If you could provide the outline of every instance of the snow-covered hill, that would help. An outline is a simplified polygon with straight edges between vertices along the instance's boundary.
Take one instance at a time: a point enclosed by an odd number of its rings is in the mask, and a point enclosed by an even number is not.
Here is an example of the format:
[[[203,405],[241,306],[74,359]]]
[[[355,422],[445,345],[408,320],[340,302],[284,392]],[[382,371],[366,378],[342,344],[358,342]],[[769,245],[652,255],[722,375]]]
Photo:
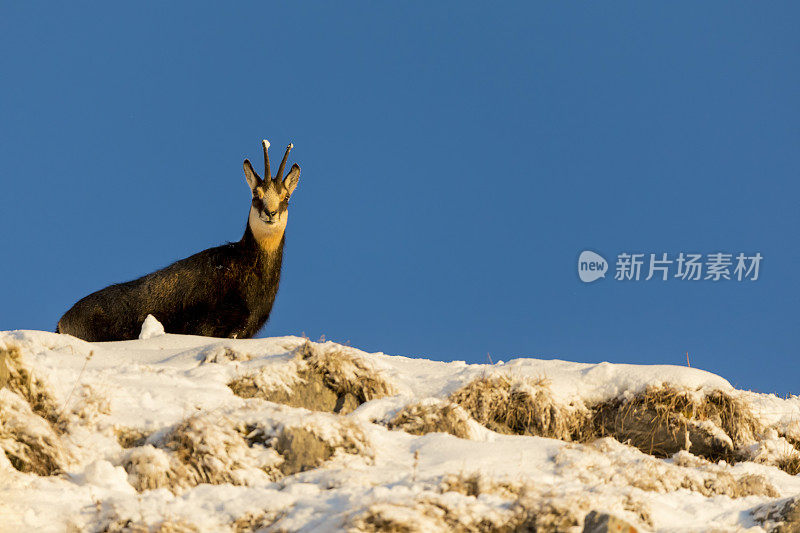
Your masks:
[[[0,332],[0,455],[0,531],[523,531],[587,531],[605,519],[623,521],[641,531],[798,531],[800,452],[800,397],[783,398],[736,390],[720,376],[684,367],[570,363],[556,360],[519,359],[492,365],[472,365],[367,353],[333,343],[313,343],[297,337],[233,340],[159,334],[158,327],[148,327],[142,340],[91,344],[68,336],[36,331]]]

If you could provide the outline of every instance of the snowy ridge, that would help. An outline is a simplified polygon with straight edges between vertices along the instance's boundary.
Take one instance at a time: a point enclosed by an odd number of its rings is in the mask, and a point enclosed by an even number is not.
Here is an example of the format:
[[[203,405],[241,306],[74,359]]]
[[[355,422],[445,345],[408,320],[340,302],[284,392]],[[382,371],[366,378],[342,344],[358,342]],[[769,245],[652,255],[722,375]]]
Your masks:
[[[51,416],[10,386],[0,390],[0,444],[7,454],[0,453],[0,531],[156,531],[168,522],[175,531],[375,531],[402,526],[411,531],[490,530],[522,524],[544,530],[581,531],[585,515],[592,510],[612,513],[643,531],[703,531],[712,526],[721,531],[766,531],[771,527],[764,510],[800,493],[800,478],[777,468],[778,460],[797,453],[792,443],[800,441],[800,399],[736,391],[725,379],[702,370],[682,367],[575,363],[556,360],[519,359],[492,365],[471,365],[368,353],[333,343],[309,344],[299,337],[235,340],[162,334],[151,324],[141,340],[89,344],[69,336],[35,331],[0,332],[0,348],[18,347],[22,365],[51,397]],[[695,426],[737,453],[739,460],[714,462],[692,454],[696,446],[662,459],[608,437],[577,442],[493,431],[465,404],[453,405],[454,394],[476,380],[493,375],[519,383],[515,389],[534,399],[538,393],[570,412],[588,413],[604,402],[629,400],[648,390],[669,386],[699,399],[719,391],[743,402],[751,409],[759,436],[729,436],[714,421],[702,420]],[[53,442],[59,469],[36,473],[11,458],[23,440],[19,421],[28,416],[44,421],[41,435],[24,442]],[[434,410],[448,406],[467,438],[436,432],[418,435],[404,431],[396,416],[415,403]],[[316,411],[292,405],[298,385],[329,394],[338,407]],[[320,454],[309,460],[305,452],[314,449]]]

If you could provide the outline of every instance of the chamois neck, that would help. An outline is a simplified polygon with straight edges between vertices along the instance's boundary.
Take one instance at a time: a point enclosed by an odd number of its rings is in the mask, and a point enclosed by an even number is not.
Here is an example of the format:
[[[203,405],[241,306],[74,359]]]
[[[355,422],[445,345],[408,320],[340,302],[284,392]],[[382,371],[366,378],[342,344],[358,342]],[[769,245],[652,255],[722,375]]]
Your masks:
[[[284,212],[281,219],[272,224],[268,224],[262,221],[255,210],[251,209],[242,242],[246,244],[251,244],[257,247],[262,253],[271,254],[277,252],[282,249],[282,244],[284,240],[287,213]]]
[[[272,263],[276,257],[278,258],[282,257],[285,235],[282,235],[278,245],[272,248],[266,249],[261,245],[251,229],[250,225],[247,225],[243,236],[238,244],[245,250],[250,250],[266,258],[268,264]]]

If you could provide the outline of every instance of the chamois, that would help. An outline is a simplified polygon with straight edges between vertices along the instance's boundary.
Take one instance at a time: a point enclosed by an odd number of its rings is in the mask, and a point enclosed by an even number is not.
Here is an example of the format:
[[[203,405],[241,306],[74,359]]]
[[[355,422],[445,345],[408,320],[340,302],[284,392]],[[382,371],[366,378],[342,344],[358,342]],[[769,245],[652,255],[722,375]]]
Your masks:
[[[244,160],[244,173],[252,194],[252,201],[244,234],[241,240],[205,250],[138,279],[109,286],[80,299],[59,321],[55,332],[68,334],[90,341],[104,341],[136,339],[147,315],[152,314],[162,323],[167,333],[173,333],[232,338],[249,338],[256,334],[268,320],[279,285],[289,200],[299,181],[300,167],[294,163],[284,180],[282,176],[292,144],[288,145],[275,177],[271,178],[268,152],[269,141],[262,141],[265,167],[265,180],[258,176],[248,159]]]

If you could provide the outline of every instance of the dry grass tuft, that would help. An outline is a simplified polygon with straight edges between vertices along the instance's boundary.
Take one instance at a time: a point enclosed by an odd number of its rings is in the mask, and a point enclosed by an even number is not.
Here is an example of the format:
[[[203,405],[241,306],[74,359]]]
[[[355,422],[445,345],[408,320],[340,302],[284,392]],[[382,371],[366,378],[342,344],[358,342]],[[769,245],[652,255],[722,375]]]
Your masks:
[[[324,440],[305,428],[297,427],[283,429],[276,443],[276,450],[284,457],[284,461],[280,466],[281,471],[286,475],[291,475],[316,468],[332,457],[336,449]]]
[[[533,435],[572,441],[586,441],[591,435],[591,417],[589,411],[583,406],[558,404],[553,398],[547,380],[513,379],[502,375],[479,377],[451,395],[450,400],[464,408],[476,420],[490,429],[502,433],[510,434]]]
[[[44,381],[35,376],[22,362],[22,352],[19,346],[11,344],[0,348],[0,376],[3,386],[0,390],[0,451],[4,452],[14,468],[22,472],[46,476],[60,473],[68,464],[69,456],[58,434],[63,430],[62,422],[57,404]]]
[[[564,447],[555,457],[556,469],[566,475],[576,476],[582,483],[589,485],[606,485],[624,487],[634,487],[649,492],[664,493],[687,489],[708,497],[723,495],[733,498],[756,496],[778,497],[779,492],[764,476],[752,474],[733,476],[726,467],[698,459],[687,452],[681,452],[675,456],[674,465],[630,448],[611,438],[604,438],[587,445]]]
[[[364,533],[378,532],[387,533],[411,533],[424,532],[428,533],[465,532],[496,532],[513,531],[513,529],[504,528],[502,522],[493,520],[494,517],[474,518],[466,515],[458,509],[453,509],[445,502],[433,497],[422,497],[410,502],[381,502],[370,505],[367,509],[351,518],[346,527],[346,531]]]
[[[261,371],[240,377],[227,384],[236,395],[247,398],[255,397],[296,407],[303,407],[307,409],[345,414],[352,411],[362,403],[396,393],[394,386],[372,367],[369,360],[358,356],[341,346],[324,346],[307,341],[295,350],[295,359],[292,363],[296,366],[291,377],[276,384],[274,379],[267,379],[262,372],[275,372],[267,366]]]
[[[254,441],[248,441],[237,426],[228,419],[212,419],[207,416],[195,416],[179,424],[165,439],[159,448],[149,445],[133,448],[122,463],[128,473],[131,484],[139,491],[164,487],[176,493],[202,483],[216,484],[229,483],[236,485],[246,485],[271,481],[281,477],[278,467],[282,460],[274,450]]]
[[[197,533],[201,531],[196,525],[186,521],[178,519],[166,519],[152,525],[139,520],[115,517],[101,530],[101,533]]]
[[[4,388],[8,382],[10,378],[10,367],[9,356],[7,355],[8,349],[0,349],[0,389]]]
[[[271,426],[238,423],[226,418],[206,414],[192,417],[179,424],[159,442],[131,448],[126,454],[123,465],[129,476],[129,482],[139,491],[161,488],[166,488],[177,494],[186,489],[202,484],[262,485],[289,475],[319,467],[339,452],[369,456],[368,444],[360,428],[348,419],[337,420],[335,424],[307,424],[302,427],[284,427],[278,432]]]
[[[128,479],[132,486],[141,492],[147,490],[165,488],[177,493],[180,489],[189,486],[184,480],[185,476],[180,464],[176,461],[166,452],[151,445],[145,445],[133,449],[128,453],[123,462],[123,466],[129,475]]]
[[[455,499],[446,495],[439,496],[430,494],[408,501],[373,503],[360,513],[352,516],[347,525],[347,530],[353,532],[379,532],[414,533],[422,531],[429,532],[504,532],[529,531],[554,533],[573,530],[582,524],[590,503],[589,498],[575,493],[568,498],[557,498],[551,494],[525,493],[510,501],[506,509],[497,509],[490,514],[470,511],[475,501],[470,499]]]
[[[461,406],[448,402],[435,403],[429,402],[427,403],[418,403],[404,407],[388,424],[388,429],[399,429],[415,435],[423,435],[434,432],[447,433],[460,438],[469,439],[474,436],[469,424],[470,418],[467,412]]]
[[[591,406],[558,403],[553,398],[546,380],[516,380],[504,375],[492,375],[475,379],[451,395],[450,400],[461,406],[475,419],[490,429],[502,433],[543,436],[568,441],[586,442],[609,435],[656,457],[669,457],[681,450],[690,450],[693,454],[717,461],[723,459],[730,462],[747,457],[747,447],[763,436],[764,428],[744,400],[719,390],[706,393],[667,386],[653,387],[631,397],[615,399]]]
[[[496,480],[479,472],[469,474],[449,474],[444,476],[438,488],[441,493],[451,492],[455,492],[466,496],[477,497],[483,494],[495,494],[509,498],[517,498],[525,492],[524,485]]]
[[[800,420],[797,420],[788,425],[780,434],[782,436],[795,448],[800,452]]]
[[[280,518],[281,514],[277,512],[266,511],[258,513],[252,512],[240,517],[230,525],[234,533],[252,533],[267,528],[272,525]]]
[[[4,452],[12,465],[18,471],[46,476],[59,474],[68,465],[69,457],[60,438],[51,424],[32,410],[30,404],[19,395],[7,389],[0,389],[0,451]]]
[[[408,504],[387,502],[374,504],[361,513],[351,518],[345,530],[352,533],[370,533],[374,532],[395,533],[412,533],[424,531],[433,533],[446,531],[447,524],[445,520],[445,512],[433,506],[418,503]]]
[[[680,390],[669,386],[651,388],[628,399],[617,399],[594,406],[593,426],[597,436],[612,435],[620,441],[629,443],[644,452],[660,457],[668,457],[681,450],[691,449],[692,453],[714,460],[724,459],[730,461],[736,459],[737,451],[756,440],[763,429],[745,402],[721,391],[703,394],[699,391]]]
[[[290,475],[316,468],[334,456],[337,451],[357,455],[370,455],[366,438],[360,428],[348,420],[339,421],[336,431],[318,431],[316,427],[312,425],[292,427],[284,427],[281,431],[275,444],[276,451],[283,457],[283,462],[278,466],[284,475]]]
[[[557,532],[569,530],[582,524],[584,516],[590,508],[591,500],[584,495],[574,494],[567,497],[559,496],[547,491],[541,492],[535,485],[499,481],[480,473],[475,473],[468,475],[446,475],[439,486],[441,492],[456,492],[467,496],[476,498],[484,494],[497,495],[510,501],[508,516],[501,522],[486,531],[538,531]],[[652,520],[647,509],[641,503],[630,500],[625,502],[625,506],[638,515],[646,523]]]
[[[479,422],[496,432],[549,437],[569,441],[586,442],[609,435],[656,457],[669,457],[681,450],[691,449],[692,453],[713,460],[735,461],[747,455],[745,449],[763,435],[764,429],[745,401],[722,391],[704,392],[678,389],[670,386],[652,387],[628,398],[620,398],[594,405],[589,409],[582,405],[565,405],[554,401],[546,380],[514,380],[506,375],[482,376],[452,394],[450,400],[461,406]]]
[[[326,385],[340,396],[352,395],[359,404],[372,400],[395,394],[395,387],[389,382],[376,370],[368,359],[358,356],[341,346],[335,345],[329,348],[307,341],[296,350],[296,356],[305,362],[312,371],[322,376]]]
[[[117,426],[114,430],[118,443],[124,448],[131,448],[144,445],[147,438],[150,434],[137,429],[125,426]]]
[[[507,531],[563,531],[581,524],[584,516],[592,501],[587,497],[575,493],[567,497],[559,496],[547,491],[542,492],[534,485],[499,481],[479,473],[468,475],[447,475],[438,488],[443,492],[455,492],[476,498],[483,494],[494,494],[511,501],[509,508],[511,513],[502,526],[492,530]],[[624,504],[646,520],[651,520],[647,511],[640,502],[626,501]]]
[[[265,368],[254,373],[239,377],[232,381],[228,385],[236,395],[245,398],[257,398],[294,407],[300,407],[316,411],[345,413],[341,408],[337,409],[340,403],[339,396],[325,384],[323,377],[319,374],[311,372],[304,368],[300,369],[289,383],[272,383],[272,376],[266,379],[265,373],[269,373],[271,369]],[[344,406],[344,399],[340,404]]]
[[[20,471],[40,475],[54,475],[60,473],[68,464],[71,458],[61,437],[74,424],[88,425],[99,417],[110,413],[110,404],[107,397],[100,394],[91,385],[75,386],[79,391],[69,411],[58,405],[46,381],[38,377],[23,363],[21,346],[10,344],[0,348],[0,381],[3,386],[0,390],[0,451],[4,452],[14,468]]]
[[[800,441],[796,435],[799,432],[796,427],[799,424],[795,424],[791,431],[784,434],[783,436],[793,449],[785,452],[775,461],[775,465],[791,475],[797,475],[800,471]]]
[[[800,455],[796,452],[791,452],[783,455],[776,460],[775,465],[782,470],[793,476],[799,474],[800,474]]]
[[[259,444],[248,445],[244,435],[236,429],[230,419],[212,420],[207,416],[195,416],[178,425],[167,438],[165,447],[173,451],[182,464],[186,466],[190,476],[191,484],[209,483],[213,484],[230,483],[237,485],[248,484],[239,471],[255,466],[274,477],[273,469],[278,461],[274,454]]]
[[[23,364],[21,348],[13,344],[0,348],[2,362],[1,366],[5,368],[5,388],[19,395],[27,401],[34,413],[54,424],[59,423],[59,408],[53,396],[50,392],[48,384],[38,377],[33,375],[32,371]]]
[[[537,496],[523,496],[514,503],[511,508],[512,518],[505,524],[504,531],[528,531],[550,533],[557,533],[573,530],[583,524],[583,520],[590,508],[591,503],[588,496],[582,495],[575,495],[573,500],[569,502],[552,499],[543,499]]]

